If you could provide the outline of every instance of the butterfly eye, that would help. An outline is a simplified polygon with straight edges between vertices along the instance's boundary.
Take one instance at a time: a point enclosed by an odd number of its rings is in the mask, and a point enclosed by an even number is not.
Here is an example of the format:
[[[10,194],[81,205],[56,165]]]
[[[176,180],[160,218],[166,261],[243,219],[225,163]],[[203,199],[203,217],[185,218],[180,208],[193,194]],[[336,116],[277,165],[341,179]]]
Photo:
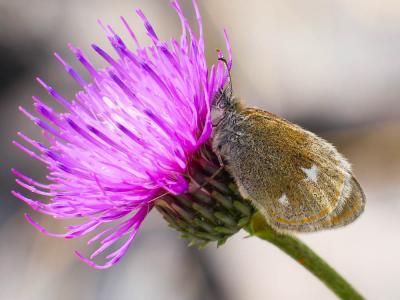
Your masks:
[[[214,100],[215,99],[212,106],[218,109],[220,109],[224,107],[223,100],[223,96],[222,92],[220,92],[215,96]]]
[[[222,100],[224,99],[220,99],[220,101],[218,101],[217,106],[217,108],[222,109],[224,109],[226,107],[225,103],[226,102]]]
[[[225,88],[223,89],[222,89],[216,94],[214,102],[214,105],[217,109],[222,110],[226,109],[229,105],[231,101],[231,95],[227,93],[230,91],[226,88]]]

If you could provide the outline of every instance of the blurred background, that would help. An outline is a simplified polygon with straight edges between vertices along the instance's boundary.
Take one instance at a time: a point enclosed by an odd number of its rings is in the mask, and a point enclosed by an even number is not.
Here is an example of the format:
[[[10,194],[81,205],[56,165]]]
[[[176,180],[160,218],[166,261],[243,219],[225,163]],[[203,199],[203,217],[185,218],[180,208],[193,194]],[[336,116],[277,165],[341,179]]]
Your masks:
[[[234,56],[233,79],[234,91],[249,103],[278,114],[319,134],[337,146],[350,160],[367,196],[367,209],[358,221],[343,229],[303,235],[302,239],[330,263],[369,299],[400,299],[400,75],[400,2],[393,0],[289,0],[225,1],[198,0],[204,21],[208,62],[213,64],[216,59],[215,48],[224,47],[222,28],[228,29]],[[17,111],[20,104],[32,109],[31,94],[51,100],[33,79],[39,75],[71,99],[78,88],[51,54],[56,50],[68,61],[74,61],[66,45],[69,41],[86,51],[99,67],[105,65],[90,49],[90,43],[95,42],[109,49],[103,33],[97,23],[98,18],[112,25],[123,37],[128,38],[119,21],[121,15],[126,17],[144,44],[149,43],[142,25],[134,13],[135,8],[142,7],[161,37],[180,36],[180,24],[168,1],[100,0],[96,1],[26,0],[0,0],[0,168],[0,299],[234,299],[336,299],[330,291],[299,265],[273,246],[254,238],[244,239],[245,233],[237,234],[218,250],[213,244],[203,251],[187,248],[176,232],[168,228],[157,212],[153,211],[142,227],[132,247],[121,263],[105,271],[94,270],[79,261],[71,252],[75,249],[86,250],[83,240],[65,240],[46,237],[38,232],[24,220],[23,213],[31,210],[9,194],[17,186],[9,170],[13,166],[38,179],[45,177],[44,168],[10,144],[18,130],[37,138],[40,132]],[[187,16],[194,25],[191,2],[181,0]],[[44,226],[50,222],[49,218],[34,215]]]

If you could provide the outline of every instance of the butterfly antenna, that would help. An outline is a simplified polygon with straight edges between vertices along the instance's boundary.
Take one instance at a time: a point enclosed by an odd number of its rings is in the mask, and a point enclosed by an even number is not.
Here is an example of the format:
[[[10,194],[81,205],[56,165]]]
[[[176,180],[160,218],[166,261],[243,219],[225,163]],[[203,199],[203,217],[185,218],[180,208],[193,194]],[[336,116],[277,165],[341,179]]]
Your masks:
[[[228,72],[229,84],[230,98],[233,94],[232,78],[229,65],[226,59],[222,56],[218,58],[218,60],[223,62]],[[220,50],[216,50],[219,52],[220,52]]]

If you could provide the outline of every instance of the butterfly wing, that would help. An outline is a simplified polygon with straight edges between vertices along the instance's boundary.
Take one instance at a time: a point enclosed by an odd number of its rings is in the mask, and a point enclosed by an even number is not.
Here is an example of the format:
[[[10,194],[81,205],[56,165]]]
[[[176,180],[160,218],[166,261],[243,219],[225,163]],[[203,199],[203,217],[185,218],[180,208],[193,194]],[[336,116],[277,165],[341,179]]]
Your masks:
[[[318,223],[319,228],[335,228],[344,226],[352,222],[364,211],[365,203],[365,196],[357,180],[353,176],[351,183],[351,192],[342,207],[338,207],[336,210],[323,220]]]
[[[353,177],[349,163],[332,145],[310,132],[270,113],[255,109],[246,109],[241,112],[228,115],[225,121],[217,128],[214,140],[214,147],[227,162],[229,170],[235,179],[243,196],[251,201],[263,214],[269,223],[277,229],[283,231],[313,231],[321,229],[342,226],[352,221],[362,212],[365,202],[365,197],[358,183]]]

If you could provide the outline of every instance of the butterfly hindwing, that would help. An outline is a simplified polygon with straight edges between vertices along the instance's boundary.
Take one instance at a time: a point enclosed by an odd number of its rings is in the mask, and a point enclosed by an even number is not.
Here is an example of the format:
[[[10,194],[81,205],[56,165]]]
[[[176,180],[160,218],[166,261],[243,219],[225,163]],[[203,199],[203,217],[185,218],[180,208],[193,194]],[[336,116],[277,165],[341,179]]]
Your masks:
[[[360,214],[364,207],[365,199],[360,187],[353,177],[349,163],[332,145],[310,132],[270,113],[255,109],[245,109],[244,111],[231,115],[221,127],[214,140],[214,145],[228,163],[228,168],[235,179],[243,196],[251,201],[263,214],[269,223],[277,229],[283,231],[314,231],[319,229],[342,226],[350,222]]]
[[[364,211],[365,203],[365,196],[357,180],[352,176],[351,187],[351,192],[343,206],[338,208],[332,213],[328,217],[318,224],[319,228],[335,228],[347,225],[353,221]]]

